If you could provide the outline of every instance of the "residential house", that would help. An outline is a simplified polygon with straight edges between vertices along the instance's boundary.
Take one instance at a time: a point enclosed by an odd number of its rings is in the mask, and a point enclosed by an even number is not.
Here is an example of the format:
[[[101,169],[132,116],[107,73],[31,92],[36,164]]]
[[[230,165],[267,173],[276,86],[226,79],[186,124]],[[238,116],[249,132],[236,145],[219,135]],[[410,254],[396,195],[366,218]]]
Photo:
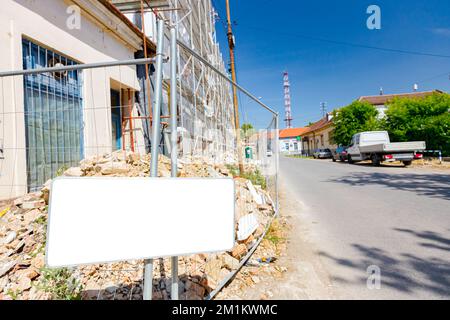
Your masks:
[[[281,153],[298,154],[302,154],[302,142],[301,142],[303,134],[309,129],[307,128],[289,128],[285,129],[279,129],[279,150]]]
[[[367,102],[371,104],[376,108],[379,113],[378,116],[380,119],[385,117],[385,113],[387,109],[387,105],[389,101],[391,101],[396,98],[423,98],[432,95],[436,93],[444,93],[438,89],[433,91],[417,92],[398,94],[385,94],[373,96],[363,96],[358,99],[358,101]]]
[[[327,114],[323,118],[307,127],[305,131],[302,136],[302,144],[303,154],[307,155],[311,155],[317,149],[327,148],[334,149],[338,146],[332,142],[332,133],[333,129],[332,114]]]

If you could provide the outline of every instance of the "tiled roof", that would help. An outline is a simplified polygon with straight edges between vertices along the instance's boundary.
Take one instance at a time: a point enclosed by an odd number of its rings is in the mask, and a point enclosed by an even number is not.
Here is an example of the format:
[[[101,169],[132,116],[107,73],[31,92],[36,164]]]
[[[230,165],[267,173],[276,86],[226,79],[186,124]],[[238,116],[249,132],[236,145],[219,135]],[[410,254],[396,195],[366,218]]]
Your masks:
[[[305,128],[296,128],[280,129],[279,136],[279,138],[287,138],[300,136],[307,131],[308,128],[307,127]]]
[[[373,105],[383,105],[392,100],[395,98],[423,98],[431,95],[435,93],[442,93],[442,91],[436,90],[432,91],[420,92],[418,92],[399,94],[380,95],[376,96],[363,96],[358,99],[358,101],[363,101],[368,102]]]
[[[328,126],[332,124],[332,121],[330,116],[326,116],[324,117],[318,121],[312,124],[311,126],[305,128],[307,129],[304,133],[304,134],[319,130]]]

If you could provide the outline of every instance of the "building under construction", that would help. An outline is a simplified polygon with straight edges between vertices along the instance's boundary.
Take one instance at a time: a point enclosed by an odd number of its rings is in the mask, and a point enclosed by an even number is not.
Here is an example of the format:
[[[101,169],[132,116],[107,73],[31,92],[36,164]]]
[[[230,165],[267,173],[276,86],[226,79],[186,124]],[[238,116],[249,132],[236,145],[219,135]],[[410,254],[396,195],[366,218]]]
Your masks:
[[[62,169],[76,165],[81,159],[118,150],[129,150],[141,153],[148,152],[152,143],[157,143],[163,153],[170,153],[169,135],[167,123],[171,113],[177,107],[180,159],[199,159],[211,161],[234,161],[236,148],[231,91],[229,83],[183,50],[178,50],[178,106],[170,106],[169,65],[166,60],[169,55],[168,30],[162,43],[156,42],[156,19],[163,19],[168,24],[175,24],[179,41],[192,48],[222,73],[227,73],[216,39],[215,28],[216,14],[209,0],[132,1],[122,0],[45,0],[39,1],[7,0],[2,2],[0,17],[0,58],[0,71],[25,71],[35,69],[124,61],[154,57],[158,44],[163,47],[164,58],[160,140],[150,141],[155,84],[153,64],[128,64],[99,68],[70,71],[1,75],[0,83],[0,199],[13,198],[40,188],[47,180],[55,177]]]
[[[180,145],[181,156],[186,159],[199,158],[215,161],[233,160],[235,149],[235,136],[233,114],[233,107],[229,83],[212,70],[184,51],[178,49],[178,105]],[[162,18],[170,24],[176,24],[177,38],[189,47],[192,48],[222,73],[227,73],[222,55],[216,37],[215,24],[217,15],[210,1],[192,0],[142,1],[112,0],[112,2],[139,28],[153,41],[157,42],[156,37],[156,20]],[[163,72],[163,95],[162,118],[168,116],[172,110],[169,104],[170,89],[169,80],[169,67],[164,67]],[[169,31],[166,27],[164,43],[164,55],[169,56]],[[161,144],[164,153],[171,152],[165,148],[169,139],[167,134],[163,134]],[[144,105],[144,100],[139,104]]]

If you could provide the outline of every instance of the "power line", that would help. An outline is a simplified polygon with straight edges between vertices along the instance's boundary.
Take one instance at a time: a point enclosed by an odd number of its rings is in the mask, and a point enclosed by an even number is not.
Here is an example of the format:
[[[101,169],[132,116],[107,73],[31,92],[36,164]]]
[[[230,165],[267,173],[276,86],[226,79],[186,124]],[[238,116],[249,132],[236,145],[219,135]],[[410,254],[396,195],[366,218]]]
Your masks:
[[[299,34],[288,33],[284,32],[275,32],[272,30],[251,26],[246,25],[248,28],[265,32],[270,33],[292,37],[300,38],[318,41],[336,44],[354,47],[356,47],[375,50],[387,52],[404,54],[424,56],[434,57],[441,58],[450,58],[450,55],[437,54],[424,52],[406,50],[390,48],[380,47],[361,44],[347,42],[328,39]]]
[[[422,82],[424,82],[436,79],[441,77],[446,76],[448,75],[450,80],[450,71],[444,73],[442,73],[438,75],[433,76],[419,81],[419,83]]]

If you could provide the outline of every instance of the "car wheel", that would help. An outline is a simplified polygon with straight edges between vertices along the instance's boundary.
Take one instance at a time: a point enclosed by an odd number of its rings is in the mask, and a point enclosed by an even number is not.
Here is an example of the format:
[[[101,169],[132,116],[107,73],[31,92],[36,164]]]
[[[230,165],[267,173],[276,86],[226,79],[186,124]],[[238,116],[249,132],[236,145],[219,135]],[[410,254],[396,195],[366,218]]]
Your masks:
[[[353,164],[354,162],[349,154],[348,158],[348,162],[349,164]]]
[[[380,159],[377,155],[373,154],[375,155],[372,155],[371,159],[373,167],[374,166],[380,166],[381,162],[380,163]]]
[[[410,166],[412,163],[412,161],[410,160],[408,161],[403,161],[404,166]]]

